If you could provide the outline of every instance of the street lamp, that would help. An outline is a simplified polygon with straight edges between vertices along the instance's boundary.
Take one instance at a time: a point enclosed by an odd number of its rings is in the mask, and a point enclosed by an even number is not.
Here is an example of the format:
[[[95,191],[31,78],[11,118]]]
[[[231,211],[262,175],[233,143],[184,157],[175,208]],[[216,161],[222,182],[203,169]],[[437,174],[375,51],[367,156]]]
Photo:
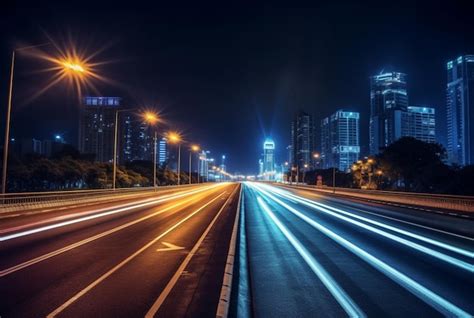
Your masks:
[[[156,187],[156,181],[157,151],[157,130],[155,127],[154,134],[154,138],[153,165],[153,187],[157,188]],[[144,121],[149,124],[149,125],[154,126],[158,123],[159,119],[157,114],[155,112],[147,111],[142,114],[142,116]]]
[[[117,152],[118,144],[118,123],[119,113],[132,110],[133,109],[120,109],[115,111],[115,115],[114,136],[114,145],[113,166],[113,189],[116,189],[116,184],[117,164],[117,160],[118,156]]]
[[[2,180],[2,194],[6,193],[7,170],[8,160],[8,156],[10,136],[11,116],[12,105],[13,87],[14,70],[15,62],[15,56],[16,52],[22,51],[43,46],[51,44],[48,42],[42,44],[17,48],[12,51],[10,74],[9,84],[8,99],[6,119],[5,130],[5,135],[3,153]]]
[[[177,169],[178,185],[180,185],[180,155],[181,143],[182,139],[180,135],[176,132],[169,132],[167,136],[168,136],[168,140],[172,143],[174,143],[178,145],[178,152]]]
[[[194,152],[198,152],[200,149],[201,148],[197,145],[191,145],[189,153],[189,184],[193,183],[192,182],[192,172],[191,174],[192,166],[192,153]],[[199,166],[198,168],[198,177],[199,175]]]

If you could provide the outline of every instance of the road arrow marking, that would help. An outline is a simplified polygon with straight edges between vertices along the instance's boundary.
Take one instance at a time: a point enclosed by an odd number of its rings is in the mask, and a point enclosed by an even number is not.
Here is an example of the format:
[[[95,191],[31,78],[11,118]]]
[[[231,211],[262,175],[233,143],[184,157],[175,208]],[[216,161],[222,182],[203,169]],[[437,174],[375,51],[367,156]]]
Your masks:
[[[180,250],[185,248],[170,243],[164,242],[161,243],[166,246],[168,247],[166,248],[160,248],[155,251],[159,252],[163,251],[167,251]]]

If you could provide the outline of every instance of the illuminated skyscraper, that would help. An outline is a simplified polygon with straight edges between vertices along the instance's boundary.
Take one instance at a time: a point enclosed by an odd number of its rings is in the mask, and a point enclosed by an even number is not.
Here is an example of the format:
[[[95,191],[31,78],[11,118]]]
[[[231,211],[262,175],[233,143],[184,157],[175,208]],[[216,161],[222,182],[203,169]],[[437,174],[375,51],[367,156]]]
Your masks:
[[[161,166],[166,165],[168,161],[168,146],[167,139],[164,137],[163,137],[159,140],[158,149],[158,161]]]
[[[264,150],[263,159],[263,169],[264,175],[267,175],[266,179],[273,179],[274,171],[275,173],[275,159],[274,155],[275,149],[275,144],[273,140],[268,138],[264,141],[263,148],[263,152]]]
[[[355,161],[359,159],[360,152],[359,139],[359,113],[340,110],[328,117],[323,119],[321,124],[322,148],[321,158],[324,168],[336,167],[341,171],[347,171]]]
[[[436,143],[435,124],[435,108],[425,107],[409,106],[406,113],[404,113],[403,124],[403,136],[409,136],[425,142],[432,143]]]
[[[117,97],[84,97],[81,109],[81,113],[79,117],[79,150],[83,153],[95,155],[95,160],[101,162],[112,162],[113,157],[115,122],[115,112],[120,106],[121,98]]]
[[[371,108],[369,134],[370,135],[369,146],[370,154],[376,154],[402,136],[403,122],[403,113],[407,111],[408,103],[407,87],[406,78],[406,74],[397,72],[388,72],[370,77],[370,84],[371,88],[370,95],[370,104]]]
[[[295,114],[291,127],[291,135],[292,141],[291,148],[293,153],[292,156],[291,166],[296,166],[301,171],[306,164],[311,165],[312,161],[312,154],[315,150],[314,133],[314,124],[312,116],[308,114],[303,111],[300,111]]]
[[[458,58],[447,63],[447,144],[448,160],[453,163],[464,165],[474,164],[474,55],[458,56]]]

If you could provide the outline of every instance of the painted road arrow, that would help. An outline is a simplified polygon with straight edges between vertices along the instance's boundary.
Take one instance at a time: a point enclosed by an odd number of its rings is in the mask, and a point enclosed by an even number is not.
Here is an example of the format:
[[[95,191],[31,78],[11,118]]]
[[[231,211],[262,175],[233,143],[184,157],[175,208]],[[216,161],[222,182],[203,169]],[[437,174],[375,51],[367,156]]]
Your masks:
[[[161,243],[166,246],[168,247],[164,248],[160,248],[155,251],[159,252],[163,251],[167,251],[180,250],[185,248],[170,243],[164,242]]]

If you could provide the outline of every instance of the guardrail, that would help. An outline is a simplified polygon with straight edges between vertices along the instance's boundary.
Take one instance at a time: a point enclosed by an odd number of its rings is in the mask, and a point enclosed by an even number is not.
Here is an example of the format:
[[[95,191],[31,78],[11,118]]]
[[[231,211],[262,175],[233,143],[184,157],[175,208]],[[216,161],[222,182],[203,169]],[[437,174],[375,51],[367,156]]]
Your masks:
[[[332,193],[354,197],[403,204],[449,210],[461,211],[463,212],[474,213],[474,196],[463,196],[421,193],[415,193],[392,191],[370,190],[343,188],[338,187],[334,188],[330,187],[319,187],[299,184],[295,185],[285,184],[288,185],[313,190],[321,192]]]
[[[175,185],[171,186],[147,187],[126,188],[112,189],[75,190],[65,191],[39,192],[17,193],[8,193],[0,196],[0,213],[47,207],[57,207],[66,204],[74,205],[79,203],[96,202],[105,199],[113,199],[117,197],[126,198],[131,196],[144,195],[148,195],[157,192],[178,187],[186,187],[191,185],[188,184],[179,186]]]

